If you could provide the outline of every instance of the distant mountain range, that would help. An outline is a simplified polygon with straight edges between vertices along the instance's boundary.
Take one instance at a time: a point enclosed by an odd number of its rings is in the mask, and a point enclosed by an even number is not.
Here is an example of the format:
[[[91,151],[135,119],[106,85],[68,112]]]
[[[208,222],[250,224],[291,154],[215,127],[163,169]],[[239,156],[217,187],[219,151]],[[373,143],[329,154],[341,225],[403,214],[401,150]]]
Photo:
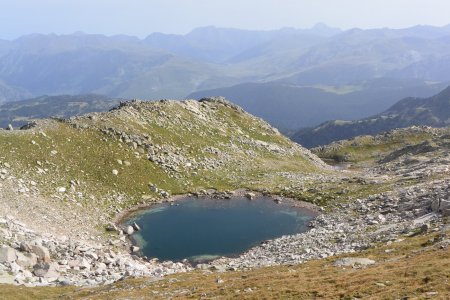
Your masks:
[[[365,117],[377,112],[384,110],[400,99],[409,95],[422,96],[430,96],[442,90],[447,84],[427,84],[419,80],[385,79],[374,79],[355,86],[329,87],[306,87],[277,83],[247,83],[225,88],[196,92],[188,96],[188,98],[199,99],[205,97],[221,95],[239,105],[249,112],[264,119],[288,135],[292,128],[300,128],[318,124],[325,120],[338,119],[356,119]]]
[[[89,94],[74,96],[67,95],[53,96],[43,96],[36,98],[25,100],[5,103],[0,106],[0,128],[4,128],[10,124],[17,128],[26,124],[35,119],[54,117],[66,118],[71,116],[80,115],[91,112],[95,112],[106,111],[120,103],[124,99],[112,98],[99,95]]]
[[[15,101],[23,99],[32,97],[32,94],[22,88],[11,86],[5,83],[4,81],[0,80],[0,103],[6,102],[9,101]]]
[[[103,94],[115,97],[142,98],[181,98],[196,90],[231,85],[268,76],[258,71],[250,72],[229,66],[228,60],[243,60],[243,55],[252,57],[255,53],[251,54],[253,50],[262,47],[270,48],[270,43],[279,39],[294,40],[299,44],[311,45],[341,31],[321,25],[308,30],[286,29],[270,31],[255,31],[209,27],[199,28],[186,35],[175,35],[155,33],[142,40],[135,37],[121,35],[109,36],[78,33],[70,35],[47,35],[35,34],[24,36],[12,41],[0,41],[0,79],[5,87],[1,89],[22,89],[32,95],[80,94],[89,93]],[[0,99],[13,100],[5,94]]]
[[[125,35],[108,36],[79,33],[68,35],[51,35],[32,34],[10,41],[0,40],[0,103],[20,100],[45,95],[59,95],[100,94],[115,98],[129,98],[152,99],[220,95],[226,96],[242,105],[251,112],[263,117],[279,128],[290,130],[306,126],[313,126],[334,118],[357,119],[383,111],[400,98],[405,96],[426,97],[435,93],[450,81],[450,27],[417,26],[404,29],[373,29],[369,30],[353,29],[345,31],[319,24],[309,29],[297,29],[287,28],[269,31],[258,31],[209,27],[198,28],[185,35],[154,33],[143,39]],[[257,109],[250,109],[257,100]],[[393,82],[400,84],[393,87]]]
[[[299,131],[292,136],[293,140],[307,147],[313,147],[328,144],[334,141],[346,139],[361,135],[373,135],[396,128],[402,128],[414,125],[426,125],[436,127],[442,127],[450,125],[450,87],[448,87],[436,95],[426,98],[420,98],[408,97],[398,102],[382,113],[364,119],[353,121],[344,121],[338,120],[326,122],[314,128],[304,129]]]

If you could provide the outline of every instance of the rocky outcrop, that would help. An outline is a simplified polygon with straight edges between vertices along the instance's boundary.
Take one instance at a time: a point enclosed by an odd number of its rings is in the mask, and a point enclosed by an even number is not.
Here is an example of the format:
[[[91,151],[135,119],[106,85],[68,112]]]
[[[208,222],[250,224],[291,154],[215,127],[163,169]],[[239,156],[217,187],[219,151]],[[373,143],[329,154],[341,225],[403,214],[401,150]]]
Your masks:
[[[143,157],[158,165],[170,176],[182,179],[183,173],[218,170],[236,161],[235,153],[238,153],[243,156],[255,157],[261,151],[284,157],[299,155],[304,157],[313,164],[322,168],[329,168],[315,154],[297,144],[288,142],[283,144],[258,139],[244,131],[248,130],[264,137],[276,136],[281,139],[281,134],[273,127],[261,119],[247,113],[238,106],[221,97],[214,97],[210,98],[204,98],[199,101],[193,100],[178,101],[174,100],[161,100],[157,102],[148,102],[137,100],[122,102],[119,106],[104,114],[96,113],[81,117],[74,117],[64,121],[77,128],[90,129],[96,129],[109,136],[115,138],[132,149],[137,157]],[[115,126],[105,126],[107,118],[117,118],[126,123],[128,119],[137,120],[144,129],[149,124],[172,131],[172,134],[183,132],[190,134],[195,132],[199,135],[211,140],[210,145],[196,150],[196,155],[192,155],[192,148],[172,142],[162,136],[158,136],[156,132],[140,131],[136,130],[132,132],[127,127]],[[226,122],[215,116],[216,112],[225,109],[231,109],[237,112],[239,117],[252,126],[247,128],[241,125]],[[217,138],[224,139],[219,144],[211,142]],[[181,112],[187,112],[190,116],[184,116]],[[226,116],[227,122],[232,116]]]
[[[3,244],[0,248],[0,275],[9,277],[17,284],[23,284],[27,286],[60,285],[99,285],[111,283],[126,277],[141,276],[159,277],[169,274],[188,271],[192,269],[188,264],[167,262],[160,263],[156,260],[144,260],[125,251],[114,251],[112,245],[106,244],[95,244],[87,242],[49,235],[44,236],[28,229],[22,224],[11,217],[0,217],[0,224],[2,231]]]

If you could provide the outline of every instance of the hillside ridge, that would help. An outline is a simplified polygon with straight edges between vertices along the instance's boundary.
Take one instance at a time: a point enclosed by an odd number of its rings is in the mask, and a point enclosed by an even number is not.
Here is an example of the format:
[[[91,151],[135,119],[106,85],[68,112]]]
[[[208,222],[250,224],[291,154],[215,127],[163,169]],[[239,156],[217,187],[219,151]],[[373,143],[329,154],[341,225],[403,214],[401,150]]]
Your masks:
[[[417,97],[410,97],[402,99],[383,112],[363,119],[352,121],[333,120],[321,124],[313,128],[302,129],[291,136],[293,140],[309,148],[321,145],[325,145],[337,140],[346,139],[361,135],[369,135],[376,134],[396,128],[403,128],[415,125],[418,126],[423,125],[437,127],[444,127],[450,125],[450,86],[437,94],[430,97],[423,98]]]

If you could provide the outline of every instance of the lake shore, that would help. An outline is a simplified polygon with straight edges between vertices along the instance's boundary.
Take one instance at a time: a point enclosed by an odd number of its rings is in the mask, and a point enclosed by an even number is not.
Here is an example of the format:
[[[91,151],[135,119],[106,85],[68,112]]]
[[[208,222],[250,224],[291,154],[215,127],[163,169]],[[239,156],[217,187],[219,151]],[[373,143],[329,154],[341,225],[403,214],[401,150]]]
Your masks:
[[[119,226],[126,235],[133,253],[145,258],[150,257],[157,257],[162,260],[168,260],[181,261],[185,259],[192,263],[197,263],[195,257],[199,256],[218,257],[222,256],[231,257],[236,257],[263,242],[283,236],[300,233],[308,229],[309,222],[319,215],[316,209],[311,209],[311,205],[307,205],[291,198],[285,198],[242,190],[234,193],[215,193],[208,195],[187,195],[166,201],[141,209],[135,209],[122,218]],[[186,236],[191,236],[195,243],[184,241]],[[188,248],[181,246],[186,244],[190,244]],[[198,238],[205,235],[209,238]],[[168,235],[171,241],[167,240]]]
[[[143,210],[149,209],[157,205],[164,203],[174,203],[188,197],[195,197],[199,198],[206,197],[210,197],[219,200],[221,200],[242,197],[246,197],[247,194],[251,193],[255,197],[267,197],[271,198],[276,202],[293,206],[291,207],[306,209],[318,215],[323,213],[323,209],[315,204],[299,200],[293,198],[276,195],[273,195],[245,189],[240,189],[230,192],[205,191],[205,193],[192,193],[172,196],[169,198],[151,203],[147,203],[134,206],[117,214],[112,222],[120,227],[124,225],[125,221],[131,216],[136,213]]]

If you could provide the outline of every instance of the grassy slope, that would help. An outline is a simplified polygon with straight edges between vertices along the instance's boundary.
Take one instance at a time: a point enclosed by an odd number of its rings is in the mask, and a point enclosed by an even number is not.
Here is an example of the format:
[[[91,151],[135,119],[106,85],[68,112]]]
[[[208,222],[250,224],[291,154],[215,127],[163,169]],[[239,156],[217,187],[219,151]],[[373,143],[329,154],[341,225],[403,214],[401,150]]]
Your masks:
[[[92,119],[85,117],[76,119],[70,124],[49,119],[36,128],[26,131],[0,132],[0,161],[8,162],[13,168],[16,176],[36,181],[41,191],[48,195],[55,194],[57,187],[66,187],[69,192],[65,196],[68,200],[73,199],[86,206],[124,207],[138,203],[144,198],[159,198],[159,195],[149,190],[149,184],[153,183],[172,194],[181,194],[211,188],[222,190],[242,188],[260,189],[266,188],[275,192],[272,176],[265,176],[270,173],[287,171],[308,173],[319,170],[316,166],[304,157],[288,139],[276,133],[265,123],[231,106],[209,102],[198,106],[200,114],[187,110],[185,105],[175,101],[165,102],[142,103],[103,114],[98,114]],[[134,149],[116,137],[100,131],[106,128],[113,128],[118,131],[141,137],[146,136],[149,144],[161,148],[160,155],[182,154],[188,161],[195,162],[198,166],[193,168],[181,166],[177,172],[169,172],[149,160],[141,147]],[[276,153],[258,145],[261,141],[292,151],[284,154]],[[76,192],[81,192],[90,197],[79,198],[69,190],[71,180],[77,180],[81,183],[76,186]],[[203,167],[202,163],[210,161],[215,162],[221,160],[225,161],[212,169]],[[220,155],[205,151],[210,146],[220,151]],[[117,160],[131,162],[130,166],[120,165]],[[124,195],[126,199],[121,202],[116,201],[118,195]],[[45,174],[38,174],[38,168],[45,169]],[[116,177],[112,172],[113,168],[120,172]],[[103,200],[92,200],[90,196]],[[281,176],[278,181],[283,183]]]
[[[75,119],[70,123],[48,120],[36,128],[26,131],[0,132],[0,161],[9,162],[17,177],[36,181],[41,192],[48,196],[56,195],[68,202],[83,206],[86,212],[103,211],[106,215],[97,226],[104,224],[106,218],[114,216],[116,212],[137,204],[146,203],[159,199],[159,194],[152,192],[149,187],[150,182],[173,195],[214,188],[220,191],[248,188],[291,197],[325,206],[329,203],[363,197],[388,190],[394,182],[376,185],[368,185],[359,181],[356,174],[350,174],[351,178],[339,178],[349,176],[321,170],[302,155],[291,141],[275,132],[264,122],[232,106],[210,102],[199,104],[197,113],[178,102],[170,101],[135,104],[103,114],[95,114],[93,118],[84,117]],[[178,172],[168,172],[139,153],[141,147],[134,149],[116,137],[102,132],[105,128],[112,128],[117,131],[143,137],[155,147],[161,147],[160,152],[179,153],[195,165],[189,168],[181,166]],[[288,150],[284,153],[279,153],[260,146],[260,141]],[[213,169],[203,168],[201,162],[215,161],[224,161]],[[68,192],[64,194],[57,194],[57,187],[65,187]],[[70,180],[79,181],[74,190],[70,189]],[[212,147],[220,151],[219,155],[204,150]],[[120,165],[117,160],[131,162],[130,166]],[[48,170],[45,174],[37,174],[39,168]],[[118,176],[111,174],[114,169],[120,171]],[[57,150],[55,156],[50,153]]]
[[[313,152],[323,159],[337,163],[342,162],[350,162],[356,167],[364,167],[371,166],[394,151],[399,150],[407,146],[416,145],[433,138],[433,133],[419,128],[407,128],[405,129],[399,129],[374,136],[359,136],[351,139],[334,142],[324,147],[313,148]]]

